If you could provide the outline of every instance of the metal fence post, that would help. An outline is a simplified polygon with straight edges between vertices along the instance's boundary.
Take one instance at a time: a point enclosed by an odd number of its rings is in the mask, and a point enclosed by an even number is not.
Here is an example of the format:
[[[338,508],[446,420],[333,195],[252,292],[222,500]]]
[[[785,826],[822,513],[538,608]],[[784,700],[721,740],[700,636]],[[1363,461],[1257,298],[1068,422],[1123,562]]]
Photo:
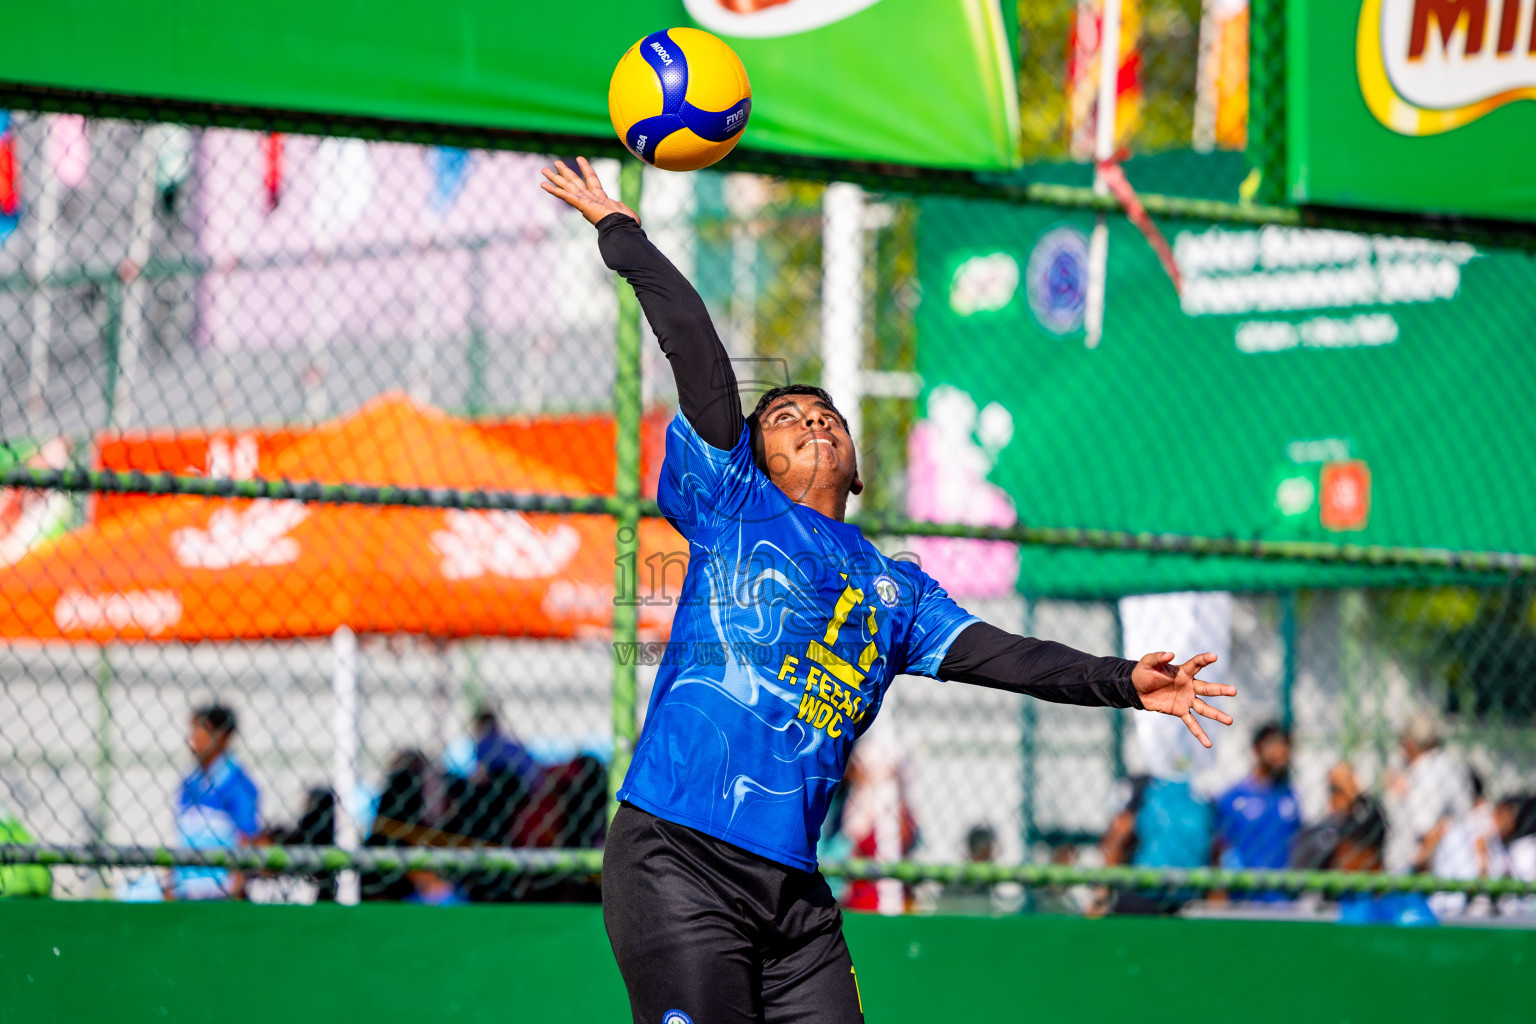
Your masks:
[[[615,412],[616,421],[615,460],[615,491],[619,507],[616,524],[615,593],[613,618],[614,670],[612,689],[613,749],[609,772],[609,818],[617,810],[616,794],[627,772],[636,739],[637,660],[633,646],[638,640],[638,595],[626,599],[625,589],[637,585],[637,569],[640,502],[640,436],[642,413],[642,396],[640,306],[629,284],[619,279],[616,341]],[[634,210],[640,207],[643,166],[630,159],[623,164],[620,175],[620,200]],[[630,657],[619,654],[628,646]]]

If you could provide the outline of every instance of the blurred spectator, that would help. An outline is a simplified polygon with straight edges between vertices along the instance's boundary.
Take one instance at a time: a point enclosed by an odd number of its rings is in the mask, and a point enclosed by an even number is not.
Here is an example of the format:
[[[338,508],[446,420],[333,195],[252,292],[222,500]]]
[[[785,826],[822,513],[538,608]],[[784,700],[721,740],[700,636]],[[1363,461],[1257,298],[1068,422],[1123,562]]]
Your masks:
[[[947,914],[1014,914],[1022,910],[1025,899],[1024,889],[1018,882],[1005,881],[996,883],[957,883],[941,887],[927,902],[926,910]],[[994,864],[998,856],[998,844],[995,831],[990,824],[977,824],[968,830],[965,839],[965,861],[970,864]],[[1051,893],[1053,897],[1059,900],[1059,894]]]
[[[488,704],[482,704],[477,710],[471,724],[471,735],[474,741],[474,766],[469,778],[469,789],[462,800],[462,815],[453,822],[453,830],[470,840],[495,844],[533,845],[534,833],[543,822],[534,820],[528,812],[532,802],[542,789],[542,771],[520,742],[502,728],[497,712]]]
[[[1526,882],[1536,882],[1536,794],[1506,798],[1500,802],[1495,811],[1495,822],[1500,840],[1506,852],[1504,866],[1509,877]],[[1536,916],[1536,896],[1528,897],[1505,896],[1499,903],[1500,913],[1508,915]]]
[[[443,775],[420,750],[406,749],[397,752],[391,759],[371,831],[365,842],[366,846],[447,846],[452,836],[440,827],[448,813],[450,796]],[[438,905],[459,901],[457,892],[449,896],[444,887],[452,888],[453,884],[428,871],[413,870],[406,872],[368,872],[361,878],[364,899],[407,900]]]
[[[995,832],[989,824],[979,824],[969,829],[966,839],[966,860],[970,863],[990,864],[995,861],[997,853],[997,841]]]
[[[27,896],[49,896],[52,889],[51,870],[44,865],[23,865],[0,866],[0,898]],[[4,804],[0,802],[0,844],[30,845],[34,843],[34,839],[21,822]]]
[[[1431,873],[1439,877],[1457,879],[1501,877],[1507,873],[1507,856],[1499,833],[1495,807],[1486,799],[1483,780],[1476,772],[1470,772],[1469,778],[1473,804],[1470,810],[1451,823],[1435,848],[1430,865]],[[1431,897],[1431,906],[1439,917],[1470,913],[1484,915],[1492,907],[1486,898],[1470,900],[1465,893],[1441,892]]]
[[[1196,794],[1187,778],[1130,777],[1130,794],[1120,812],[1116,814],[1100,845],[1107,865],[1128,864],[1144,867],[1198,867],[1208,864],[1212,847],[1212,818],[1210,804]],[[1144,914],[1173,914],[1196,895],[1189,891],[1124,891],[1116,893],[1111,909],[1115,913]]]
[[[508,773],[517,776],[528,790],[538,787],[540,768],[523,746],[511,735],[503,730],[497,712],[490,704],[482,704],[477,710],[471,725],[471,733],[475,742],[475,773],[482,778]]]
[[[264,829],[259,844],[279,846],[332,846],[335,842],[335,794],[329,787],[313,787],[306,792],[304,807],[296,824],[292,827],[271,825]],[[251,902],[270,904],[311,904],[318,901],[334,901],[338,893],[335,872],[320,872],[311,876],[282,873],[263,873],[246,879],[246,896]]]
[[[1386,790],[1386,806],[1390,827],[1385,852],[1385,868],[1392,873],[1424,872],[1429,869],[1436,848],[1453,822],[1471,810],[1473,801],[1467,772],[1454,754],[1443,748],[1438,724],[1429,714],[1421,713],[1414,718],[1399,740],[1406,766],[1389,777]]]
[[[255,784],[228,752],[238,730],[234,711],[216,702],[193,711],[187,743],[196,763],[182,783],[176,801],[176,829],[179,845],[194,850],[231,849],[253,842],[259,832],[258,817],[259,792]],[[240,874],[218,868],[188,867],[174,870],[167,898],[196,900],[226,898],[239,895],[243,886]]]
[[[300,845],[329,846],[335,843],[335,822],[336,800],[334,792],[328,787],[317,787],[307,790],[305,806],[296,825],[276,840],[284,845]]]
[[[1298,803],[1290,782],[1292,744],[1289,732],[1277,723],[1267,723],[1256,732],[1252,745],[1254,765],[1252,774],[1220,796],[1216,805],[1218,865],[1229,868],[1280,869],[1286,866],[1293,841],[1300,827]],[[1254,898],[1272,900],[1282,898],[1278,893],[1255,894]]]
[[[842,813],[842,832],[848,841],[850,857],[898,861],[908,855],[918,844],[918,827],[906,797],[904,772],[899,749],[893,743],[862,740],[855,750],[845,775],[847,793]],[[900,881],[886,880],[875,881],[853,880],[841,900],[844,907],[856,910],[889,912],[893,909],[905,909],[912,895]]]
[[[1293,841],[1287,866],[1299,870],[1324,870],[1330,867],[1339,839],[1340,829],[1351,807],[1362,792],[1362,788],[1351,766],[1346,762],[1339,762],[1330,769],[1327,779],[1328,813],[1319,821],[1301,828]]]
[[[1364,794],[1356,796],[1338,821],[1337,843],[1329,867],[1337,871],[1360,872],[1381,872],[1383,865],[1383,853],[1387,838],[1387,822],[1378,803],[1372,798]],[[1377,895],[1352,892],[1341,897],[1339,922],[1346,924],[1394,924],[1407,926],[1436,924],[1436,919],[1424,895],[1417,893],[1396,893]]]

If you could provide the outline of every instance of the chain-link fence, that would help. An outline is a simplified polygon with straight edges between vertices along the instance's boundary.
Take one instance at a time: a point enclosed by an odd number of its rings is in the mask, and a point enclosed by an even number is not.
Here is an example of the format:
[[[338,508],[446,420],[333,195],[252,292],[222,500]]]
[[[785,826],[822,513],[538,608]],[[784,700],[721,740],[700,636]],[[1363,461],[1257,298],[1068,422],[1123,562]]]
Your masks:
[[[1094,185],[1094,4],[1021,5],[1026,156],[1062,162],[979,199],[937,196],[947,179],[874,189],[738,172],[669,175],[598,160],[604,181],[638,201],[648,233],[699,288],[744,379],[822,381],[849,411],[867,488],[851,512],[888,551],[909,550],[965,605],[997,625],[1101,653],[1216,650],[1240,720],[1207,755],[1149,715],[1051,706],[976,687],[904,679],[860,748],[822,845],[852,907],[1172,909],[1214,890],[1479,889],[1496,898],[1436,897],[1437,912],[1520,913],[1536,879],[1536,629],[1532,547],[1521,546],[1529,456],[1516,445],[1536,271],[1530,256],[1442,242],[1169,219],[1145,234],[1123,218],[1012,202]],[[10,859],[52,861],[55,894],[147,898],[234,893],[263,900],[592,898],[611,776],[621,775],[654,669],[620,656],[629,640],[665,638],[671,608],[614,601],[629,568],[683,548],[650,506],[674,395],[669,369],[599,258],[590,227],[537,189],[539,155],[55,114],[13,113],[5,140],[18,172],[0,250],[0,468],[14,489],[0,492],[0,795]],[[1229,204],[1216,220],[1263,219],[1247,160],[1246,5],[1125,1],[1119,136],[1137,190]],[[0,867],[7,891],[47,888],[45,870]]]

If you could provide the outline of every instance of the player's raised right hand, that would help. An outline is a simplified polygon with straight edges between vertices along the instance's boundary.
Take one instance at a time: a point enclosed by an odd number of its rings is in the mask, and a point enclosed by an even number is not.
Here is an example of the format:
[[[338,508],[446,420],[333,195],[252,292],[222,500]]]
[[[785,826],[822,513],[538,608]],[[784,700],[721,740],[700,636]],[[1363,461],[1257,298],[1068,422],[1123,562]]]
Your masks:
[[[625,204],[607,195],[598,177],[589,162],[583,157],[577,157],[578,173],[561,160],[556,160],[553,168],[545,167],[542,172],[547,180],[541,183],[541,187],[576,209],[593,225],[614,213],[623,213],[639,223],[640,217]]]

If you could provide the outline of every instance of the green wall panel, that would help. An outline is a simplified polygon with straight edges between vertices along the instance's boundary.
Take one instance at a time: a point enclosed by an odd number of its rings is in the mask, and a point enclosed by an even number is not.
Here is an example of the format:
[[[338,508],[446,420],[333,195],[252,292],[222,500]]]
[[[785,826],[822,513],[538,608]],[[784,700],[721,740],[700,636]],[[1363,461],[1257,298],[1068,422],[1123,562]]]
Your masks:
[[[431,908],[388,904],[308,908],[218,904],[142,905],[18,901],[0,904],[0,1024],[209,1021],[230,1024],[336,1022],[512,1021],[609,1022],[628,1019],[622,984],[611,960],[597,906],[543,906]],[[1328,1022],[1475,1020],[1481,1024],[1530,1020],[1536,931],[1484,929],[1402,929],[1255,922],[1052,918],[883,918],[851,915],[847,926],[870,1024],[941,1021],[1158,1021]]]

